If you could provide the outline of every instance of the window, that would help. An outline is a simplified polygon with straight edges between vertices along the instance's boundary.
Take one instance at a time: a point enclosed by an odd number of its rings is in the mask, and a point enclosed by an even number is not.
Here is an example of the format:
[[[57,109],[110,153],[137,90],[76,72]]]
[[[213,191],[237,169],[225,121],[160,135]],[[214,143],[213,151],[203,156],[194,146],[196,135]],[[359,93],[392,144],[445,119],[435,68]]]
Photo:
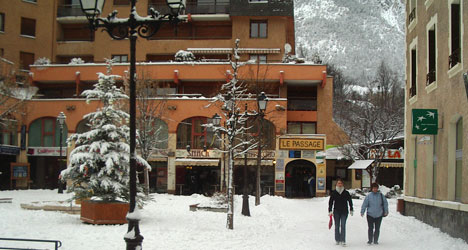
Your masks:
[[[128,5],[130,4],[130,0],[113,0],[113,4],[116,5]]]
[[[416,45],[414,45],[410,50],[410,73],[411,71],[409,94],[410,98],[417,95],[417,56]]]
[[[4,120],[0,120],[0,144],[7,145],[17,145],[17,139],[16,141],[17,135],[17,121],[9,119],[2,119]]]
[[[34,64],[34,57],[35,57],[33,53],[21,52],[20,53],[20,69],[27,70],[28,70],[31,68],[28,66]]]
[[[455,161],[456,165],[455,176],[455,198],[456,202],[461,200],[462,186],[462,170],[463,166],[462,162],[463,154],[463,121],[461,117],[457,122],[456,125],[456,144]]]
[[[453,0],[449,6],[450,12],[450,47],[449,66],[449,70],[456,65],[461,61],[461,45],[462,41],[461,32],[461,9],[459,0]]]
[[[437,74],[436,73],[437,48],[436,35],[436,26],[437,18],[435,15],[435,17],[431,19],[430,23],[428,25],[427,36],[428,46],[427,67],[428,73],[427,71],[426,80],[426,85],[430,85],[432,83],[436,81]]]
[[[292,85],[287,87],[288,106],[288,110],[293,111],[317,111],[317,86],[308,86]]]
[[[29,137],[28,135],[29,140],[28,145],[31,147],[37,146],[48,147],[58,147],[60,144],[60,132],[59,125],[55,117],[48,117],[44,118],[40,118],[32,122],[29,129]],[[62,130],[62,145],[66,145],[67,133],[68,129],[65,123]]]
[[[276,146],[276,136],[275,127],[273,123],[268,120],[265,119],[261,120],[261,124],[258,119],[249,119],[246,125],[247,127],[251,127],[248,132],[249,135],[254,138],[258,138],[259,135],[261,130],[261,143],[263,149],[270,150],[275,150]]]
[[[287,126],[288,134],[316,134],[316,123],[312,122],[288,122]]]
[[[2,32],[6,31],[4,30],[5,24],[4,26],[5,20],[5,15],[4,13],[0,13],[0,31]]]
[[[114,62],[115,63],[124,63],[128,62],[128,56],[126,55],[112,55],[112,59]]]
[[[265,20],[251,20],[250,23],[250,38],[267,38],[267,21]]]
[[[35,37],[35,33],[36,23],[35,19],[23,18],[22,16],[21,21],[21,35]]]
[[[256,55],[250,55],[250,60],[255,60],[256,63],[267,63],[267,55],[265,54],[260,54]]]
[[[203,124],[207,124],[207,117],[194,117],[183,120],[178,126],[177,131],[177,149],[185,149],[187,145],[191,145],[191,149],[203,149],[204,147],[208,148],[219,148],[219,142],[216,138],[215,134],[211,131],[207,131]]]

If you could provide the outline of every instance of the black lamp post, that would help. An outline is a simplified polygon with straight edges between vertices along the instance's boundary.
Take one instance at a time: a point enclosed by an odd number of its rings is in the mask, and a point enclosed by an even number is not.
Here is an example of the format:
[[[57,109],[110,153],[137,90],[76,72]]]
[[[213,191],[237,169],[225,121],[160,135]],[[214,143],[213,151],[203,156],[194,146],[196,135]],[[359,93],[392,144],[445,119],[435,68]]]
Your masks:
[[[157,32],[163,23],[171,23],[176,24],[179,22],[178,15],[181,10],[185,8],[184,4],[184,0],[165,0],[172,13],[162,15],[151,7],[149,10],[150,16],[143,18],[137,14],[135,5],[137,0],[131,0],[131,9],[129,18],[124,19],[116,17],[117,13],[115,10],[105,18],[98,17],[102,12],[105,0],[80,0],[81,7],[89,22],[90,30],[95,31],[99,28],[103,28],[113,39],[118,40],[129,38],[130,42],[130,139],[130,206],[129,213],[134,213],[136,202],[136,161],[135,157],[136,137],[136,90],[135,86],[136,64],[136,41],[138,36],[149,39]],[[127,245],[126,250],[141,249],[143,238],[140,234],[139,225],[139,220],[133,217],[128,219],[128,231],[127,235],[134,235],[133,237],[124,237]]]
[[[59,125],[60,132],[59,139],[59,174],[62,170],[62,142],[63,126],[66,119],[66,117],[64,113],[62,112],[61,111],[57,117],[57,121]],[[64,182],[63,182],[60,177],[58,181],[58,193],[63,193],[64,186]]]
[[[256,187],[256,194],[255,205],[260,205],[261,187],[260,185],[261,181],[261,164],[262,156],[261,158],[262,144],[262,134],[263,130],[262,126],[265,113],[268,101],[268,99],[264,92],[261,92],[257,98],[259,121],[259,134],[258,138],[259,138],[257,150],[257,166]]]

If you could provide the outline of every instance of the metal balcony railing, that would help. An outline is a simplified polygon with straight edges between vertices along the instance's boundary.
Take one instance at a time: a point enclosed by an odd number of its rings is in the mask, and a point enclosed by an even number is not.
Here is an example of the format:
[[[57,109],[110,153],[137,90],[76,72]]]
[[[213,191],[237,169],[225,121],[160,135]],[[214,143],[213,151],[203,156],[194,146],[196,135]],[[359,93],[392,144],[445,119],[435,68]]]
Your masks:
[[[449,69],[453,67],[459,63],[460,61],[460,50],[459,48],[455,50],[454,50],[450,56],[449,57]]]
[[[426,76],[426,86],[427,86],[436,81],[436,71],[434,70],[430,71]]]
[[[415,19],[416,15],[416,8],[413,8],[411,12],[410,13],[408,19],[409,17],[409,23],[410,23]]]
[[[317,111],[317,100],[294,100],[288,99],[288,110],[291,111]]]
[[[76,16],[85,16],[81,9],[80,5],[78,4],[65,4],[63,5],[59,5],[57,11],[57,17]]]
[[[206,1],[203,3],[187,3],[183,14],[230,14],[230,3],[224,0],[219,1],[217,0],[213,0],[211,1]],[[148,9],[152,7],[153,8],[162,14],[170,13],[169,7],[165,4],[150,4],[148,5]]]

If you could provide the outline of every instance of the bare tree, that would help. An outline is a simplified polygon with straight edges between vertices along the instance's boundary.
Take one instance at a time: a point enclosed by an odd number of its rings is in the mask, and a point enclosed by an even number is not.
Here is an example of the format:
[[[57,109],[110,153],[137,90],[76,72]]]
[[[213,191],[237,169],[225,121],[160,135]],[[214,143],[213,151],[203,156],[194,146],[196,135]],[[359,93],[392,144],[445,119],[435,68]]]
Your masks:
[[[248,132],[247,120],[251,117],[256,115],[255,112],[242,111],[247,100],[245,97],[247,93],[246,83],[239,80],[238,72],[240,67],[244,66],[246,63],[239,62],[240,57],[238,53],[240,40],[236,39],[235,44],[233,60],[230,61],[232,72],[230,81],[221,87],[221,93],[214,97],[212,103],[222,103],[222,116],[226,121],[226,126],[215,125],[211,123],[205,125],[206,127],[225,135],[223,142],[228,155],[228,201],[227,224],[227,229],[233,229],[234,212],[233,209],[234,200],[233,183],[233,175],[234,159],[243,156],[248,153],[249,150],[256,148],[257,145],[251,140],[244,140],[243,135]]]
[[[164,96],[164,91],[157,93],[159,88],[159,82],[155,80],[149,80],[148,77],[137,80],[137,107],[138,117],[137,121],[138,135],[137,140],[142,158],[148,161],[156,151],[168,148],[167,147],[168,137],[168,132],[162,121],[162,119],[166,109],[167,100]],[[149,171],[145,167],[144,172],[145,193],[149,194]]]
[[[335,102],[341,102],[339,107],[343,109],[339,116],[340,124],[348,135],[350,139],[350,143],[343,147],[341,147],[341,151],[347,156],[353,159],[369,159],[371,152],[375,153],[376,158],[372,168],[368,170],[372,178],[372,183],[378,180],[379,168],[385,153],[396,137],[402,135],[404,123],[404,90],[395,73],[383,61],[375,74],[374,81],[368,84],[366,93],[356,93],[348,92],[343,99],[336,99]]]
[[[15,72],[14,67],[14,63],[0,57],[0,125],[5,126],[15,113],[23,114],[22,109],[24,106],[26,100],[31,99],[33,95],[37,92],[37,87],[30,87],[27,81],[27,73],[19,74]]]

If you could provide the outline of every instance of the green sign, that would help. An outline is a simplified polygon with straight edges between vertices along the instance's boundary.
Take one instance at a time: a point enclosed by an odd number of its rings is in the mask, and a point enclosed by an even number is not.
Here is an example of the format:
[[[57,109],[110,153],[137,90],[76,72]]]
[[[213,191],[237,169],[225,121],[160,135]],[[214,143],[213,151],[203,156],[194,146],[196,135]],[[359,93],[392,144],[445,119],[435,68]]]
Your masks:
[[[436,109],[413,109],[412,112],[412,133],[415,134],[430,134],[434,135],[437,134],[438,128],[438,113]]]

